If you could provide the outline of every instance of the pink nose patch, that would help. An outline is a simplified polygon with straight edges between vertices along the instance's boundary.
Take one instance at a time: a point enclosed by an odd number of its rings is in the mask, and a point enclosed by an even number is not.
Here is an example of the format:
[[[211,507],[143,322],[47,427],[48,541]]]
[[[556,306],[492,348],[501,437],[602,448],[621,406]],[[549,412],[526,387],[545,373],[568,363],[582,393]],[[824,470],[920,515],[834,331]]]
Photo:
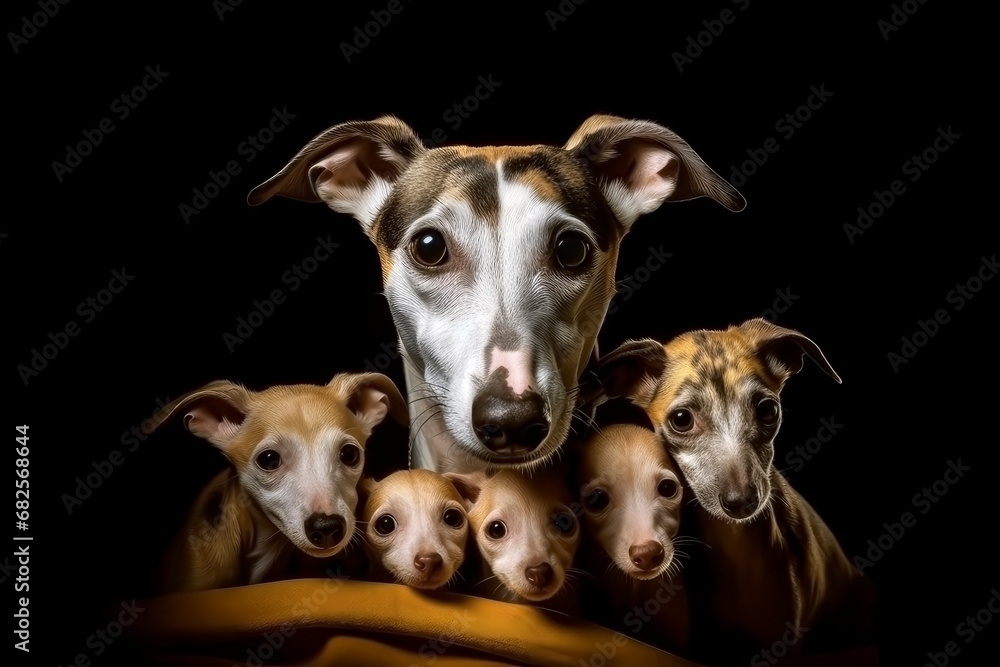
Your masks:
[[[493,348],[490,365],[487,375],[492,375],[495,370],[502,367],[507,370],[507,383],[513,394],[518,396],[529,390],[537,391],[531,368],[530,359],[526,352],[522,350],[509,351]]]

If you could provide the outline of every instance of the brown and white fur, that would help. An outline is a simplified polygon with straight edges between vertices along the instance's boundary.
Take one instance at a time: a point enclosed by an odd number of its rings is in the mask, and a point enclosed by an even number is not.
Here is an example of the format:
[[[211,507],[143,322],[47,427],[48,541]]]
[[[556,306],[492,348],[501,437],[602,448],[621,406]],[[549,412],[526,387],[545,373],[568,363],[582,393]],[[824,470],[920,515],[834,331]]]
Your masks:
[[[464,561],[468,532],[468,523],[462,498],[450,481],[441,475],[430,470],[417,469],[396,472],[377,482],[369,477],[362,480],[360,489],[367,497],[360,518],[365,528],[365,545],[383,579],[422,589],[436,589],[449,584]]]
[[[471,533],[482,557],[482,579],[473,592],[498,600],[541,606],[567,612],[577,612],[578,599],[565,587],[581,537],[581,528],[571,509],[572,498],[561,479],[550,470],[538,471],[532,476],[510,468],[504,468],[491,475],[479,471],[466,474],[447,474],[465,500]]]
[[[578,379],[594,353],[596,338],[615,289],[615,270],[620,241],[638,217],[655,210],[664,202],[709,196],[734,212],[746,206],[741,195],[707,166],[682,138],[656,123],[599,115],[587,119],[564,146],[425,147],[413,129],[393,116],[343,123],[315,137],[277,174],[251,192],[247,201],[256,206],[276,196],[327,204],[332,210],[354,216],[379,251],[385,295],[400,338],[411,413],[411,467],[457,472],[479,470],[491,465],[528,466],[545,461],[562,445],[569,431]]]
[[[698,597],[706,603],[704,613],[693,620],[692,630],[705,640],[700,649],[708,656],[731,648],[728,658],[749,658],[751,650],[783,640],[791,653],[801,650],[804,643],[821,644],[832,637],[848,643],[864,635],[872,613],[858,572],[847,558],[830,530],[809,504],[785,480],[773,465],[774,441],[782,418],[778,396],[788,378],[801,370],[806,354],[836,381],[841,381],[816,344],[801,334],[758,318],[722,331],[687,332],[664,345],[652,340],[629,341],[602,359],[597,372],[610,396],[626,395],[648,412],[697,500],[697,536],[704,542],[707,576]]]
[[[675,549],[681,517],[683,490],[678,474],[661,438],[650,429],[638,424],[605,424],[579,447],[580,464],[578,476],[582,510],[588,535],[604,553],[607,558],[594,558],[593,570],[610,603],[603,618],[640,639],[674,651],[687,648],[690,622],[687,595]]]
[[[215,381],[174,401],[155,416],[153,429],[176,415],[182,415],[185,429],[220,449],[235,469],[224,470],[202,490],[167,557],[164,587],[167,591],[190,591],[255,583],[278,576],[296,550],[313,558],[330,558],[344,550],[354,533],[358,483],[363,470],[365,445],[374,428],[389,414],[406,424],[405,402],[391,380],[382,374],[337,374],[328,385],[282,385],[255,392],[228,381]]]

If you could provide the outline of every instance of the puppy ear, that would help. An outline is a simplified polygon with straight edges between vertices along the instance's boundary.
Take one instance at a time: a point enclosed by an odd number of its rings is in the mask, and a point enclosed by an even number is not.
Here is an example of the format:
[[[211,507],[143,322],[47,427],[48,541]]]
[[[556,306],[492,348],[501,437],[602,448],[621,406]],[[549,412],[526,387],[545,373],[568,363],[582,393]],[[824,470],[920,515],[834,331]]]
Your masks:
[[[356,488],[358,496],[357,506],[359,509],[359,514],[363,512],[367,504],[368,500],[378,485],[378,483],[373,477],[361,477]]]
[[[757,356],[781,386],[790,376],[799,372],[804,364],[803,358],[808,355],[823,371],[839,384],[843,382],[816,343],[797,331],[778,326],[762,318],[757,318],[746,321],[739,327],[755,346]]]
[[[600,386],[599,390],[590,390],[591,399],[598,405],[609,399],[625,397],[644,409],[649,407],[652,401],[656,386],[666,367],[666,355],[662,344],[652,339],[628,340],[596,363],[593,374]]]
[[[742,210],[747,203],[740,193],[711,169],[684,140],[668,129],[650,121],[630,120],[608,115],[594,115],[587,119],[570,138],[563,148],[590,162],[606,200],[621,223],[628,229],[639,216],[656,210],[666,200],[679,201],[708,196],[732,211]]]
[[[255,206],[264,203],[276,195],[307,202],[324,202],[335,211],[349,214],[359,220],[367,231],[392,189],[392,185],[413,159],[426,150],[417,134],[407,124],[392,116],[383,116],[372,121],[353,121],[334,126],[312,139],[280,172],[248,193],[248,203]]]
[[[251,393],[242,386],[220,379],[206,385],[177,399],[161,409],[144,429],[147,434],[153,432],[176,415],[183,414],[183,422],[186,429],[196,436],[207,440],[215,446],[225,451],[232,439],[239,433],[248,411]]]
[[[362,374],[339,374],[332,379],[328,385],[345,401],[347,408],[360,418],[369,430],[381,423],[387,415],[391,416],[396,422],[404,426],[408,426],[408,412],[405,400],[391,379],[379,373],[366,373]]]
[[[362,477],[358,483],[357,489],[360,495],[363,493],[366,497],[371,495],[371,494],[379,483],[372,477]]]
[[[483,486],[488,477],[484,472],[478,471],[468,473],[455,473],[447,472],[442,475],[450,481],[463,500],[467,512],[470,511],[477,501]]]

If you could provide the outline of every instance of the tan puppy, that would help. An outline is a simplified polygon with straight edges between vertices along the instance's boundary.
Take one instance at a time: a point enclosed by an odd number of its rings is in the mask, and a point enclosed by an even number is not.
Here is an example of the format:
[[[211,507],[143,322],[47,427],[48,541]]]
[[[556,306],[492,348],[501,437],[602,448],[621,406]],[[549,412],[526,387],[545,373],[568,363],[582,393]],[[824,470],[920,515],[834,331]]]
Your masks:
[[[704,613],[694,619],[693,628],[704,640],[700,648],[706,656],[746,659],[756,650],[782,642],[789,653],[799,652],[805,642],[826,648],[858,641],[864,636],[873,613],[860,577],[823,521],[773,466],[774,442],[782,417],[778,396],[787,378],[800,371],[806,354],[834,379],[841,382],[819,348],[806,336],[758,318],[724,331],[697,331],[684,334],[664,345],[652,340],[629,341],[602,359],[597,372],[609,396],[626,395],[647,411],[697,500],[697,534],[706,546],[706,575],[698,601],[705,603]]]
[[[476,590],[487,597],[510,602],[531,603],[566,611],[575,608],[576,603],[570,595],[558,596],[563,590],[581,537],[580,526],[570,508],[572,500],[562,481],[552,471],[539,471],[533,476],[511,469],[503,469],[491,476],[481,472],[462,474],[447,474],[465,500],[472,534],[482,557],[484,579]]]
[[[224,470],[201,492],[168,555],[164,586],[167,591],[189,591],[253,583],[278,576],[296,550],[315,558],[330,558],[345,549],[354,532],[358,485],[364,464],[364,447],[373,429],[390,413],[404,425],[407,420],[405,402],[390,379],[382,374],[337,374],[327,386],[307,385],[276,386],[256,393],[228,381],[217,381],[177,399],[155,416],[153,430],[175,415],[182,415],[186,430],[220,448],[235,469]]]
[[[610,424],[602,427],[580,447],[579,487],[587,532],[611,561],[611,565],[598,569],[603,559],[596,559],[595,573],[611,603],[604,620],[627,630],[636,637],[659,646],[679,650],[687,647],[689,628],[688,600],[675,553],[674,541],[679,529],[683,493],[679,477],[661,439],[651,430],[635,424]]]
[[[368,496],[360,517],[364,525],[367,550],[389,579],[415,588],[433,589],[448,585],[464,560],[468,531],[468,524],[462,498],[448,479],[429,470],[417,469],[396,472],[377,482],[369,478],[363,479],[359,488]]]

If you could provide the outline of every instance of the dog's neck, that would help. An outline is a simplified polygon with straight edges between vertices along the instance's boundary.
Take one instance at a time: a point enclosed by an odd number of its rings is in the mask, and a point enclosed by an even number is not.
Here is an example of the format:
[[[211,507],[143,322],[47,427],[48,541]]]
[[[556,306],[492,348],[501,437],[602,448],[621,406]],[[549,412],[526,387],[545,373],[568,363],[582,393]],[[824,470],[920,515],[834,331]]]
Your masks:
[[[794,498],[789,497],[787,484],[777,471],[772,470],[772,486],[767,508],[755,519],[747,523],[736,523],[716,518],[698,505],[697,518],[699,536],[707,548],[706,554],[711,573],[715,613],[721,614],[719,624],[745,637],[751,637],[759,642],[770,643],[787,628],[786,623],[799,628],[803,619],[803,596],[809,593],[801,589],[801,552]]]
[[[259,583],[286,567],[296,548],[291,542],[269,519],[254,500],[247,498],[247,517],[249,521],[249,528],[243,536],[243,548],[246,555],[245,560],[246,573],[249,579],[248,584]]]

